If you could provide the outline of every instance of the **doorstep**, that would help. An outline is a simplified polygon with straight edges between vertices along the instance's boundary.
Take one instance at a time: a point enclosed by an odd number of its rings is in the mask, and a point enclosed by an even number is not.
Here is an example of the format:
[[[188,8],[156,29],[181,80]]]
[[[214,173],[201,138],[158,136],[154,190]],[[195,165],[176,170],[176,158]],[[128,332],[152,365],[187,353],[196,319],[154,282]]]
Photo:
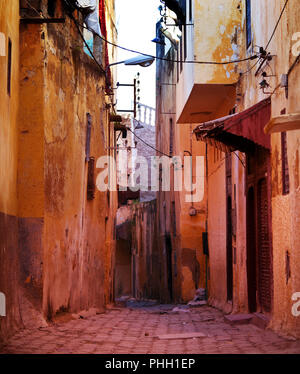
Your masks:
[[[262,313],[253,313],[253,317],[251,321],[251,323],[258,327],[262,329],[266,329],[269,324],[270,320],[270,318],[266,315]]]
[[[248,324],[252,320],[253,316],[252,314],[232,314],[224,316],[224,320],[226,324],[227,323],[231,325],[235,325]]]
[[[251,314],[232,314],[224,316],[224,322],[234,326],[235,325],[239,325],[248,324],[250,323],[262,329],[266,329],[270,321],[269,317],[262,313],[255,313]]]

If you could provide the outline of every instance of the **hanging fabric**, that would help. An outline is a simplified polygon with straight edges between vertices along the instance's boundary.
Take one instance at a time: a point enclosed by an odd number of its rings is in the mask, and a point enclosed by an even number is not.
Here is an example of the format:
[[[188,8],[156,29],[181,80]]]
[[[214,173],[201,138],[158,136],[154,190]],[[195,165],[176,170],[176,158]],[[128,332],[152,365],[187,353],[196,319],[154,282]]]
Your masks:
[[[98,9],[98,1],[96,0],[77,0],[77,5],[78,7],[82,12],[84,16],[84,21],[88,29],[95,34],[102,36],[101,35],[101,31],[99,22]]]
[[[105,7],[105,0],[99,0],[99,16],[100,20],[101,32],[103,36],[104,39],[107,40],[106,18]],[[104,54],[105,62],[105,67],[107,68],[109,65],[108,44],[107,41],[106,43],[105,41],[105,47],[104,51],[105,55]],[[111,83],[111,71],[108,67],[107,72],[107,80],[106,78],[107,84],[109,84]]]

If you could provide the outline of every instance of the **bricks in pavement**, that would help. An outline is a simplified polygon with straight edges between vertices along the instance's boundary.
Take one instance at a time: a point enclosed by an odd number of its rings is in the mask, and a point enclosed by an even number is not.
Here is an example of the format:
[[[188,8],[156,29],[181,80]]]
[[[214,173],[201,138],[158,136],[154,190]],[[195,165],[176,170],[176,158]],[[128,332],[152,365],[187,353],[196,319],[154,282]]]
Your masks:
[[[300,341],[288,340],[269,330],[262,330],[253,325],[230,326],[224,322],[222,313],[216,309],[206,306],[199,308],[193,308],[188,311],[176,313],[171,312],[171,308],[167,311],[159,306],[150,308],[120,308],[109,310],[105,313],[83,319],[74,320],[64,323],[49,326],[41,329],[20,331],[11,338],[4,347],[0,348],[0,353],[15,354],[112,354],[151,354],[211,354],[215,353],[240,354],[255,353],[259,354],[286,353],[300,354]],[[168,340],[161,340],[157,338],[157,334],[171,334],[190,333],[199,332],[205,333],[205,337],[199,338]]]

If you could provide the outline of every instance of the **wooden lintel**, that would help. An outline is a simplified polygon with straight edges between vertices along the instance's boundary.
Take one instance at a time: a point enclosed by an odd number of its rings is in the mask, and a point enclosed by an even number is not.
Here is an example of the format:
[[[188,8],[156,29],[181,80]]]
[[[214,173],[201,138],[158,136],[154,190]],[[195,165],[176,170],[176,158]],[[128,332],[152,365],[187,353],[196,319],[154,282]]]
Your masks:
[[[300,113],[292,113],[290,114],[282,115],[277,117],[273,117],[267,125],[265,126],[264,131],[267,135],[268,134],[279,132],[282,132],[300,129]]]

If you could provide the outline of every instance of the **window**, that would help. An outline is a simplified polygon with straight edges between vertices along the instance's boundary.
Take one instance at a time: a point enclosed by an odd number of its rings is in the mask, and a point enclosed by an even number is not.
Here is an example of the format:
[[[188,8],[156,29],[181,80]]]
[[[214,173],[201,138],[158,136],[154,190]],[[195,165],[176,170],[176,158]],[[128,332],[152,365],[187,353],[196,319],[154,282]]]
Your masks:
[[[192,15],[193,17],[192,12],[192,0],[189,0],[189,21],[192,21]]]
[[[251,34],[251,0],[246,0],[246,45],[248,49],[251,44],[252,37]]]
[[[11,91],[11,74],[12,56],[12,43],[10,37],[8,40],[8,52],[7,75],[7,92],[10,97]]]
[[[87,200],[93,200],[95,197],[95,179],[94,175],[95,161],[94,157],[90,157],[88,163],[88,168],[87,187]]]
[[[183,32],[184,48],[184,60],[186,60],[187,56],[187,32],[186,25],[184,25],[183,28]]]
[[[290,259],[290,255],[288,251],[286,251],[286,262],[285,260],[286,264],[286,284],[288,284],[288,282],[291,276],[291,272]]]
[[[179,80],[179,47],[177,47],[177,70],[176,68],[177,72],[177,84]]]
[[[287,195],[289,192],[289,171],[288,166],[287,147],[286,132],[282,132],[281,135],[281,141],[282,161],[282,193],[283,195]]]
[[[180,73],[182,72],[183,68],[183,39],[181,36],[180,41]]]
[[[88,162],[90,158],[90,146],[91,134],[92,122],[92,118],[89,112],[88,114],[87,112],[86,117],[87,121],[86,136],[86,150],[85,148],[86,156],[86,162]]]
[[[169,122],[170,124],[169,132],[170,136],[169,152],[170,155],[174,154],[173,153],[173,121],[171,117]]]
[[[50,17],[54,17],[55,15],[56,4],[56,0],[48,0],[48,14]]]
[[[173,235],[176,236],[176,214],[175,201],[172,201],[171,208],[172,209],[171,214],[172,227]]]

